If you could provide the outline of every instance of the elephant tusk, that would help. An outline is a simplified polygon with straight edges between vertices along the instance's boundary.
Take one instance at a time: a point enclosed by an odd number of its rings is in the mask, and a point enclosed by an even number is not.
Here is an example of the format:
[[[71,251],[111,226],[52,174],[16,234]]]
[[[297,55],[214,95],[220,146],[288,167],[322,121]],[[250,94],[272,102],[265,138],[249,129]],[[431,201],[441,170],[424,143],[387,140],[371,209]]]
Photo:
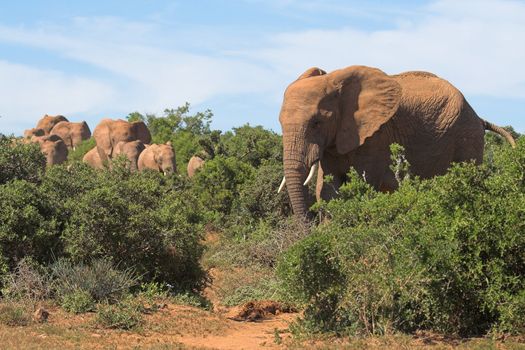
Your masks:
[[[285,185],[286,181],[286,179],[283,175],[283,178],[278,190],[277,193],[280,193],[283,189]]]
[[[316,163],[311,167],[310,172],[308,176],[303,185],[306,186],[311,180],[312,179],[317,168],[317,163]]]

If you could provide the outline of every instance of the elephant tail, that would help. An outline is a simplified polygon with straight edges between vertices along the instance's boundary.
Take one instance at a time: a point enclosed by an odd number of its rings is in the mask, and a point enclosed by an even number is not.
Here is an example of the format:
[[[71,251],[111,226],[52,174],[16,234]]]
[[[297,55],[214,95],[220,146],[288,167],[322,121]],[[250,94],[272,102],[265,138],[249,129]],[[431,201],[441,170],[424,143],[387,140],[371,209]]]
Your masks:
[[[486,131],[487,130],[492,131],[502,136],[509,142],[513,149],[514,148],[516,147],[515,141],[511,134],[506,130],[503,128],[482,119],[483,124]]]

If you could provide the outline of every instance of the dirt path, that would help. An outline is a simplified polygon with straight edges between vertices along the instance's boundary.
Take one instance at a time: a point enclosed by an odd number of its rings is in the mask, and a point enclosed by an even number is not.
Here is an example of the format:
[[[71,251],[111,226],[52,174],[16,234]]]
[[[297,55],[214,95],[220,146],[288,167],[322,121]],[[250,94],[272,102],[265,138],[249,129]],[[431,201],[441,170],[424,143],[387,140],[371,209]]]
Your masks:
[[[222,334],[209,336],[208,335],[192,336],[184,336],[177,339],[180,343],[194,347],[225,350],[230,349],[278,349],[282,348],[278,343],[288,338],[289,334],[287,330],[289,323],[297,316],[290,314],[281,314],[268,319],[256,322],[241,322],[230,320],[226,320],[227,329]]]

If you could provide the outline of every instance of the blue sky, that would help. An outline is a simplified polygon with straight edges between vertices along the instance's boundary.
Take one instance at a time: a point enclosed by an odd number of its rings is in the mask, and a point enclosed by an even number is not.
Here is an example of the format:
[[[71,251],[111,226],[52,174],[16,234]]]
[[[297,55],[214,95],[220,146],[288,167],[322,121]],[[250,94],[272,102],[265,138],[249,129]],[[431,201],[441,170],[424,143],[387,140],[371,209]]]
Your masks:
[[[215,113],[213,127],[224,130],[247,123],[264,126],[279,132],[278,114],[283,92],[287,85],[309,67],[318,66],[328,71],[356,64],[374,66],[392,74],[408,70],[426,70],[438,74],[458,87],[480,116],[501,125],[513,125],[518,131],[525,132],[525,9],[525,1],[511,0],[352,1],[322,0],[212,0],[186,1],[148,0],[106,1],[26,0],[3,2],[0,7],[0,134],[18,133],[33,126],[43,114],[64,114],[71,120],[86,120],[92,129],[102,117],[122,118],[130,112],[155,113],[190,102],[194,111],[210,109]]]

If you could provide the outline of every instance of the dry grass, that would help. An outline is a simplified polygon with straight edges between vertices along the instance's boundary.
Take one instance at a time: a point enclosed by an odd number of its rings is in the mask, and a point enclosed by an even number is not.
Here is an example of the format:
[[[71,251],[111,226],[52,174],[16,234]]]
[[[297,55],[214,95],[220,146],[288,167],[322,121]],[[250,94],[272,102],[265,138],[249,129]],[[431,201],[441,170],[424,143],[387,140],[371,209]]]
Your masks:
[[[415,336],[403,335],[382,337],[343,339],[324,338],[304,340],[293,340],[287,330],[288,322],[293,321],[296,315],[284,314],[259,322],[235,322],[221,315],[193,307],[169,304],[157,312],[145,315],[145,325],[136,331],[110,330],[97,327],[94,321],[95,313],[79,315],[70,314],[58,308],[48,308],[51,314],[47,323],[31,323],[26,326],[14,326],[0,325],[1,349],[153,349],[157,350],[172,349],[307,349],[315,350],[348,349],[425,349],[434,350],[457,349],[469,349],[482,350],[489,349],[510,350],[525,349],[525,339],[508,339],[504,342],[481,338],[467,339],[442,336],[430,333],[422,333]]]

